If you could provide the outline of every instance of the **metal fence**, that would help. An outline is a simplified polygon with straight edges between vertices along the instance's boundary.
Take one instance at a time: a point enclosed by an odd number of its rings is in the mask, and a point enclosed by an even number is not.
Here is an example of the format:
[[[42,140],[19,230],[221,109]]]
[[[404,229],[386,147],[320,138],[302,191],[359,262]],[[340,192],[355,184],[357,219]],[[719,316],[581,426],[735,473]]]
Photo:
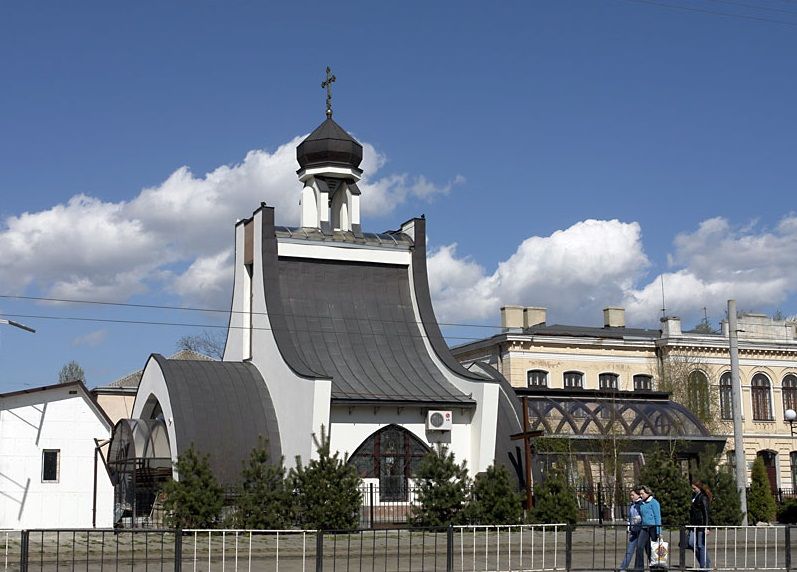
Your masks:
[[[438,529],[390,528],[335,532],[307,530],[49,530],[4,531],[4,571],[36,572],[68,570],[72,572],[216,572],[360,570],[411,571],[456,571],[465,572],[511,570],[541,571],[617,571],[626,551],[628,535],[623,525],[582,525],[574,528],[563,524],[547,525],[479,526],[458,526]],[[697,556],[690,547],[690,532],[704,532],[712,570],[725,571],[759,570],[792,572],[792,555],[797,547],[792,541],[796,527],[762,526],[758,527],[684,527],[663,531],[662,539],[669,543],[669,570],[691,570],[699,568]]]

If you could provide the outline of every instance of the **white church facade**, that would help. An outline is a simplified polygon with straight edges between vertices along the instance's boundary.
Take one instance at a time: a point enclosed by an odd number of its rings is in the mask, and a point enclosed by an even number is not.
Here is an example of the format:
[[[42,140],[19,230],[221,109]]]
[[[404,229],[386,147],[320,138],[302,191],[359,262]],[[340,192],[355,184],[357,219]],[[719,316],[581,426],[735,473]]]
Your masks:
[[[332,449],[347,455],[365,481],[379,484],[386,500],[404,498],[418,461],[431,448],[443,444],[475,474],[498,462],[523,478],[522,460],[511,436],[521,432],[521,406],[509,383],[493,368],[477,363],[467,370],[451,355],[433,314],[426,269],[426,219],[410,219],[397,230],[381,233],[363,232],[360,217],[360,189],[362,146],[332,119],[330,110],[325,121],[297,147],[298,177],[302,183],[300,227],[276,227],[274,208],[263,204],[249,217],[235,224],[235,270],[231,313],[223,361],[170,360],[155,354],[148,360],[134,401],[132,419],[117,424],[108,465],[130,468],[117,489],[117,505],[140,504],[134,513],[144,515],[153,501],[130,484],[180,476],[170,470],[179,455],[191,445],[210,456],[211,467],[224,486],[236,482],[242,465],[261,437],[266,437],[272,459],[284,458],[288,467],[315,454],[313,435],[328,430]]]

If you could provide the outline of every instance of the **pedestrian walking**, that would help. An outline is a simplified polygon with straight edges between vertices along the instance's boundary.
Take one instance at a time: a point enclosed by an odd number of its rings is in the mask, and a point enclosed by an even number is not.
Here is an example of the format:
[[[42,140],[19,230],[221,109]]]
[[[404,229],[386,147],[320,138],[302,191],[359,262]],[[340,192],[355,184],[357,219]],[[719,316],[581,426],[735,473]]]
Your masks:
[[[710,559],[708,555],[706,544],[706,534],[709,523],[710,505],[712,498],[712,494],[709,488],[699,480],[692,481],[692,488],[693,494],[689,514],[689,522],[690,526],[688,542],[689,547],[693,549],[700,570],[710,569]]]
[[[645,570],[646,560],[650,560],[651,546],[651,541],[657,541],[661,533],[661,511],[659,502],[654,498],[651,490],[648,486],[642,485],[635,489],[641,500],[639,506],[639,510],[641,518],[639,535],[637,540],[636,555],[634,566],[635,570]]]
[[[623,560],[619,568],[621,572],[626,572],[636,551],[639,534],[641,527],[641,515],[639,510],[639,506],[641,499],[638,493],[633,488],[629,493],[630,503],[628,507],[628,532],[627,549]]]

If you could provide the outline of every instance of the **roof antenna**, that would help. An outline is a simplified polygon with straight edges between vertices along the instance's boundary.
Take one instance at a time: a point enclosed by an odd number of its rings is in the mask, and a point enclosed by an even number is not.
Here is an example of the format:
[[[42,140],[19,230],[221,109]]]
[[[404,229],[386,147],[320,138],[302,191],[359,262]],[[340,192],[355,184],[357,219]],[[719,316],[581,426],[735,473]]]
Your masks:
[[[663,272],[660,276],[661,283],[662,301],[662,306],[661,310],[662,314],[662,318],[666,318],[666,309],[665,298],[664,279]]]

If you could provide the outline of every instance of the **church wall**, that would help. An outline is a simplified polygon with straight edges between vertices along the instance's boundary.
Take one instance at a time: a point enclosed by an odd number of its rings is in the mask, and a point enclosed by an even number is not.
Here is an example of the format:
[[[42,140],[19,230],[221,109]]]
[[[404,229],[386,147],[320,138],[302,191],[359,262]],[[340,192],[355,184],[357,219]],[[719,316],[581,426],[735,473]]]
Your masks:
[[[457,461],[467,460],[469,468],[473,473],[472,454],[472,436],[471,429],[473,409],[440,407],[441,410],[451,410],[453,414],[453,429],[449,431],[426,431],[426,411],[434,408],[411,406],[403,407],[362,405],[356,406],[334,405],[331,409],[331,420],[332,424],[331,443],[332,449],[350,455],[370,436],[379,429],[391,424],[399,425],[410,431],[430,448],[441,444],[447,447],[449,451],[453,452]]]
[[[4,397],[0,414],[0,490],[0,529],[91,527],[94,486],[94,471],[95,439],[109,439],[111,428],[80,392],[71,385],[41,392]],[[108,475],[100,461],[97,474],[97,527],[111,527],[113,512],[113,490]],[[43,477],[43,454],[45,450],[58,450],[58,473],[56,481],[44,482]]]
[[[187,448],[190,444],[182,444],[177,441],[171,401],[162,370],[156,360],[150,357],[143,371],[136,398],[132,410],[131,419],[147,418],[147,413],[144,409],[150,397],[154,396],[160,405],[167,428],[173,466],[176,464],[179,453],[183,447]],[[173,471],[173,476],[176,476],[176,471]]]

